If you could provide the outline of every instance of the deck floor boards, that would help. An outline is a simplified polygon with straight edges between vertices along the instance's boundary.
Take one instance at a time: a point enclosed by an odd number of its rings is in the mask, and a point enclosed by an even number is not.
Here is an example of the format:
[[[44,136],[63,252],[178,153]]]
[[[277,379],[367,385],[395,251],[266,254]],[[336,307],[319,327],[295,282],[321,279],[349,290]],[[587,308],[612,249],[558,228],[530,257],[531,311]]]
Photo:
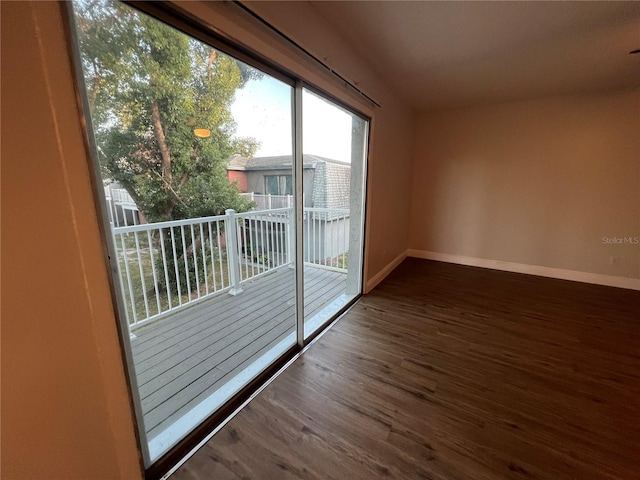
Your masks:
[[[242,284],[244,292],[234,297],[225,292],[211,297],[137,330],[131,345],[147,435],[150,440],[281,341],[295,329],[295,271],[288,268],[282,268]],[[339,272],[309,267],[305,269],[305,318],[310,319],[344,292],[346,275]]]

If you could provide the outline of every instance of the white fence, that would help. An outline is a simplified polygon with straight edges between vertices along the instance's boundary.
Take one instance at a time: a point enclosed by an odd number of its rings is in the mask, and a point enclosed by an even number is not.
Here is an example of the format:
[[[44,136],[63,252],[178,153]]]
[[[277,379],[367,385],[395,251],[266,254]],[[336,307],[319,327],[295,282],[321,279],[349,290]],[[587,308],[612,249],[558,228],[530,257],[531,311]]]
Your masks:
[[[227,209],[226,215],[112,228],[122,290],[129,326],[134,328],[192,303],[224,291],[235,296],[242,292],[242,283],[292,263],[291,254],[294,250],[293,208],[272,209],[239,213]],[[349,233],[348,210],[304,209],[304,260],[307,265],[346,272]]]
[[[349,209],[304,208],[303,234],[304,258],[305,263],[320,267],[346,271],[347,257],[349,246]]]
[[[137,205],[126,189],[118,188],[111,188],[105,185],[104,189],[110,224],[115,227],[132,225],[136,225],[140,223],[138,209]]]
[[[248,193],[241,193],[240,195],[250,198],[250,200],[256,203],[254,210],[267,210],[285,208],[289,208],[293,206],[294,202],[292,195],[281,195],[261,194],[257,194],[253,192]],[[303,192],[303,206],[305,203],[305,195]]]

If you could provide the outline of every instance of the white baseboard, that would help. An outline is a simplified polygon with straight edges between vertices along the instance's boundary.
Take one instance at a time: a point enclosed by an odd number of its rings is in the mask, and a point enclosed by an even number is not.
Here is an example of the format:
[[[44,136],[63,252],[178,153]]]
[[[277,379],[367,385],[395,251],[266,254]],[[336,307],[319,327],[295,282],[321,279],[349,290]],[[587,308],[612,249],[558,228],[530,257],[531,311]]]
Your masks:
[[[371,279],[366,282],[365,289],[365,294],[370,292],[374,288],[401,263],[407,256],[407,251],[404,251],[393,260],[375,275]]]
[[[406,251],[406,256],[458,264],[511,272],[528,274],[559,279],[568,280],[635,290],[640,290],[640,279],[613,276],[561,269],[494,260],[433,252],[421,250],[410,249]]]

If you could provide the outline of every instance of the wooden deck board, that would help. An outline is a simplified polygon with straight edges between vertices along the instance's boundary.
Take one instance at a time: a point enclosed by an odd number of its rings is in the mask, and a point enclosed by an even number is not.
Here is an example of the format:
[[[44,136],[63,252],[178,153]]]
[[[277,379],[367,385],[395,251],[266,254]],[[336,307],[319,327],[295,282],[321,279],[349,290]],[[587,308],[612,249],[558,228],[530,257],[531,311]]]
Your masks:
[[[197,324],[198,319],[207,322],[211,321],[209,312],[210,308],[207,300],[202,301],[184,309],[179,315],[170,316],[171,320],[166,319],[144,327],[136,331],[138,338],[134,347],[135,351],[144,350],[144,345],[150,342],[153,346],[153,338],[163,335],[173,335],[184,330],[184,324],[192,325]],[[278,285],[282,288],[282,278],[276,274],[283,271],[276,271],[271,274],[243,284],[244,290],[244,302],[242,306],[244,308],[260,301],[260,298],[265,295],[270,296],[269,289],[272,285]],[[238,305],[234,300],[235,297],[228,295],[225,291],[215,296],[220,307]],[[260,289],[256,291],[256,285],[261,285]]]
[[[149,418],[150,438],[162,431],[172,423],[175,418],[179,418],[214,392],[232,378],[234,373],[238,373],[255,360],[269,346],[277,343],[288,334],[293,332],[293,326],[286,325],[287,322],[283,322],[266,334],[259,335],[254,342],[249,343],[248,348],[252,347],[256,350],[247,354],[235,356],[222,362],[236,367],[221,375],[213,377],[214,383],[208,375],[196,380],[169,400],[163,403],[156,409],[150,411],[146,418]],[[220,371],[216,368],[216,374]]]
[[[177,337],[174,344],[179,348],[176,352],[172,347],[168,356],[164,357],[162,353],[140,363],[139,378],[147,381],[163,373],[162,368],[168,365],[175,366],[182,360],[191,355],[208,355],[239,339],[264,323],[268,323],[272,319],[276,319],[284,317],[292,317],[294,311],[293,306],[287,305],[288,299],[284,298],[282,302],[271,305],[266,304],[250,313],[243,309],[239,313],[231,310],[227,312],[228,320],[223,328],[212,319],[211,325],[186,337]]]
[[[295,330],[295,272],[291,269],[283,268],[243,284],[243,293],[234,297],[225,292],[211,297],[137,330],[132,345],[136,373],[147,435],[151,439],[254,362],[258,358],[280,342]],[[338,272],[307,267],[305,271],[305,319],[310,319],[344,292],[346,275]]]
[[[335,298],[344,292],[344,282],[337,278],[337,281],[329,282],[323,282],[323,284],[318,286],[305,297],[305,321],[307,321],[314,317],[326,304],[326,298]]]

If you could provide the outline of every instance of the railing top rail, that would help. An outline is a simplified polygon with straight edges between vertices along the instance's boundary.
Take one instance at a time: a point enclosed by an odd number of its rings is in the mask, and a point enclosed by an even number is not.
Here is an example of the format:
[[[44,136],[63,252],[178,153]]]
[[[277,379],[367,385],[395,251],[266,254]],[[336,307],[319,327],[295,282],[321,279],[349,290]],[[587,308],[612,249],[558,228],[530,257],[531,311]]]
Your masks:
[[[217,215],[219,216],[202,217],[187,219],[152,223],[120,227],[114,227],[113,234],[121,234],[137,232],[143,232],[149,230],[167,228],[225,220],[229,216],[223,215]],[[285,214],[291,212],[292,207],[281,208],[266,210],[256,210],[236,214],[236,218],[247,218],[257,216],[272,216],[275,214]],[[349,209],[315,208],[306,208],[305,206],[304,211],[307,212],[349,214]]]
[[[117,227],[113,229],[114,234],[119,234],[137,232],[155,229],[168,228],[172,227],[211,222],[216,221],[222,221],[229,217],[225,215],[217,215],[219,216],[201,217],[188,219],[142,224],[133,226]]]
[[[306,212],[318,212],[327,213],[332,212],[330,213],[346,214],[350,213],[350,209],[325,208],[315,208],[305,207],[304,210]]]
[[[283,207],[285,208],[280,208],[261,210],[254,210],[246,212],[240,213],[236,213],[235,216],[241,218],[257,216],[266,216],[274,214],[282,213],[283,214],[292,212],[292,207]]]
[[[240,193],[240,195],[245,196],[265,197],[269,197],[269,195],[272,199],[279,198],[285,199],[289,197],[292,197],[292,195],[286,195],[266,194],[262,194],[250,192],[246,192],[248,193]]]

